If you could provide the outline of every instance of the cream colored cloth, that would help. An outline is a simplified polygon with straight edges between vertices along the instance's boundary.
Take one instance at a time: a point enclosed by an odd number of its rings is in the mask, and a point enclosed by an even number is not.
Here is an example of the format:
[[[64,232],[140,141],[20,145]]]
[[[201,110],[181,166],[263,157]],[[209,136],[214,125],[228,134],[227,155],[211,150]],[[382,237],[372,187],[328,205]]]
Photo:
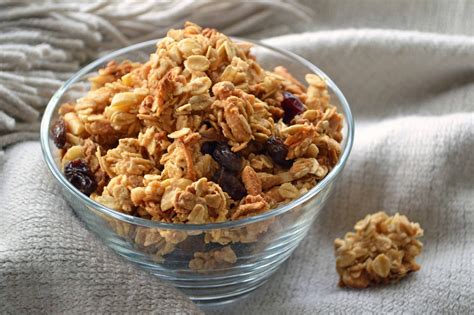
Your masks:
[[[474,313],[474,307],[474,130],[474,8],[472,2],[393,1],[388,2],[367,1],[306,1],[314,11],[316,25],[328,30],[267,39],[270,44],[296,52],[319,66],[338,84],[351,104],[356,120],[355,144],[349,161],[331,200],[299,248],[269,282],[241,303],[220,309],[217,313],[254,314],[380,313]],[[27,142],[8,147],[0,175],[0,313],[30,313],[147,312],[164,313],[197,312],[190,302],[162,283],[118,258],[87,232],[61,197],[57,186],[47,171],[37,142]],[[423,268],[397,284],[359,291],[338,288],[332,246],[334,238],[343,236],[363,216],[382,209],[405,214],[425,229],[425,249],[419,260]],[[349,29],[353,26],[374,28]]]

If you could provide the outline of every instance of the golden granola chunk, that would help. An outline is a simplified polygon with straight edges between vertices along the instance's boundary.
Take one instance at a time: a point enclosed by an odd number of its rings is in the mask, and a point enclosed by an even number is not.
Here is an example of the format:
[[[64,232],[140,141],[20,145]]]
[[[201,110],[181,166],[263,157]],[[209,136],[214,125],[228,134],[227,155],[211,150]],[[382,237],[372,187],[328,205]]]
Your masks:
[[[336,239],[334,243],[336,256],[336,268],[340,278],[339,285],[356,288],[365,288],[371,285],[396,281],[402,278],[411,272],[418,271],[421,267],[416,263],[415,257],[421,253],[422,243],[416,239],[423,235],[423,231],[418,223],[410,222],[406,216],[398,214],[390,216],[383,212],[368,215],[354,226],[355,232],[348,232],[343,239]]]

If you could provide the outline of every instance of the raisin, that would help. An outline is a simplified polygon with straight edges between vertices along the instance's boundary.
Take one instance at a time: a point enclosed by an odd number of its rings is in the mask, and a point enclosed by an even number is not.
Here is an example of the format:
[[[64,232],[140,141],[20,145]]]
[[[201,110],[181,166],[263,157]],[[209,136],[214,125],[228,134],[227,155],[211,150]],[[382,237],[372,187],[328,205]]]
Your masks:
[[[240,171],[242,164],[240,154],[231,151],[230,147],[226,143],[217,143],[215,148],[212,153],[212,157],[223,167],[228,170],[232,172],[236,172]]]
[[[204,241],[204,239],[201,234],[197,236],[189,236],[183,241],[176,245],[176,249],[182,253],[184,255],[190,255],[188,254],[193,253],[196,251],[205,251],[207,245]]]
[[[239,200],[243,198],[246,194],[246,190],[242,182],[236,176],[236,175],[221,167],[214,175],[212,179],[215,182],[226,192],[228,193],[231,198],[235,200]]]
[[[64,148],[64,147],[66,143],[66,128],[64,120],[60,117],[53,125],[51,131],[53,137],[53,141],[57,148]]]
[[[201,147],[201,153],[204,154],[208,154],[212,155],[217,146],[217,142],[204,142]]]
[[[288,153],[288,149],[281,139],[273,136],[267,139],[265,148],[267,153],[272,159],[274,162],[283,167],[287,168],[291,167],[293,161],[289,160],[285,160]]]
[[[69,182],[84,194],[89,195],[95,191],[97,187],[97,184],[95,178],[87,164],[81,159],[77,159],[69,162],[65,164],[64,171],[65,175]]]
[[[255,154],[259,154],[263,153],[265,148],[263,147],[265,146],[264,143],[261,143],[256,141],[252,141],[248,144],[247,148],[248,147],[250,152]]]
[[[283,121],[288,124],[295,116],[301,113],[305,110],[304,106],[302,103],[296,96],[289,92],[284,92],[283,95],[283,100],[281,103],[281,107],[283,108],[284,112]]]

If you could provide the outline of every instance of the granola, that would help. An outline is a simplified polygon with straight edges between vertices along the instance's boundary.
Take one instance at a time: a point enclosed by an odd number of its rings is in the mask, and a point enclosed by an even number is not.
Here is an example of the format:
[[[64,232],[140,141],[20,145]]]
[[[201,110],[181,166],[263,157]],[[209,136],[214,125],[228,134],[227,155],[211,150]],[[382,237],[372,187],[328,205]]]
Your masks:
[[[208,252],[194,252],[194,258],[190,260],[189,264],[189,268],[198,272],[204,272],[218,268],[223,268],[233,264],[238,260],[235,253],[230,246],[226,246],[221,249],[212,250]]]
[[[81,160],[87,167],[88,181],[96,181],[96,190],[89,194],[92,199],[120,212],[146,219],[170,223],[201,224],[236,220],[263,213],[299,197],[319,182],[337,163],[341,154],[342,128],[343,117],[331,103],[325,80],[313,74],[306,75],[307,87],[282,66],[269,70],[263,69],[252,56],[250,43],[235,42],[218,31],[186,22],[183,29],[169,31],[166,37],[157,43],[156,50],[145,63],[111,61],[91,79],[91,90],[82,98],[63,104],[59,110],[60,118],[55,130],[63,168],[72,161]],[[206,242],[223,244],[253,241],[269,227],[264,225],[238,232],[217,230],[203,235]],[[155,238],[161,242],[170,242],[169,238],[151,236],[135,238],[148,244]],[[171,251],[173,246],[169,246],[162,254]]]
[[[423,231],[418,223],[411,223],[406,216],[398,214],[389,217],[385,212],[380,212],[368,215],[354,226],[355,232],[348,232],[343,239],[336,239],[334,243],[336,254],[336,268],[340,278],[339,285],[357,288],[364,288],[375,284],[393,282],[402,278],[411,272],[418,271],[421,267],[415,262],[415,257],[421,253],[422,243],[416,239],[423,235]]]

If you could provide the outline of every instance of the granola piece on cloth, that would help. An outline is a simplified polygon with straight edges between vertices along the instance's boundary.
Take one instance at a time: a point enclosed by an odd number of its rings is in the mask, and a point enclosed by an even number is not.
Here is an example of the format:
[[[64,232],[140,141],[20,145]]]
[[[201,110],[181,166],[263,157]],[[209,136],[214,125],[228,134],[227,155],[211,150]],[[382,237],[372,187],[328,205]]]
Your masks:
[[[411,272],[418,271],[421,267],[415,261],[416,256],[420,254],[423,246],[421,242],[416,239],[423,235],[423,231],[418,223],[410,222],[406,216],[398,214],[389,217],[385,212],[380,212],[368,215],[354,226],[355,232],[348,232],[343,239],[336,239],[334,243],[336,255],[336,268],[340,278],[339,285],[357,288],[365,288],[371,285],[396,281],[404,277]]]

